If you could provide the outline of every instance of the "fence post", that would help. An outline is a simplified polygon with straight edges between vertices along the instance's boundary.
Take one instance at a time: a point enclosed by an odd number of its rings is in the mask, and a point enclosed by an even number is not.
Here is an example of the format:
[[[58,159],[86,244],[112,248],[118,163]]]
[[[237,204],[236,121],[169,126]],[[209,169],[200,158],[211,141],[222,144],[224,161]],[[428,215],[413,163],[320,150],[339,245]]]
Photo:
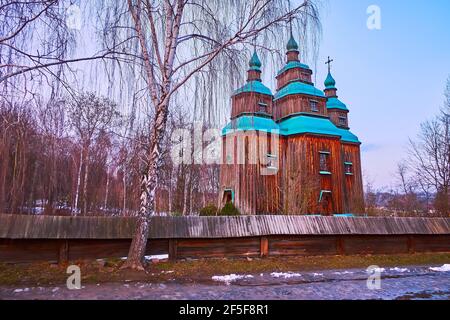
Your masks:
[[[176,261],[177,257],[177,240],[175,239],[169,239],[169,260],[172,261]]]
[[[68,240],[64,240],[60,242],[58,258],[58,264],[64,264],[68,262],[69,258],[69,245]]]
[[[337,240],[336,246],[338,255],[345,255],[344,238],[343,236],[338,236],[336,242]]]
[[[267,257],[269,254],[269,245],[268,238],[264,236],[260,238],[260,256],[263,257]]]
[[[415,253],[415,248],[414,237],[415,236],[409,235],[407,239],[407,243],[408,253],[412,254]]]

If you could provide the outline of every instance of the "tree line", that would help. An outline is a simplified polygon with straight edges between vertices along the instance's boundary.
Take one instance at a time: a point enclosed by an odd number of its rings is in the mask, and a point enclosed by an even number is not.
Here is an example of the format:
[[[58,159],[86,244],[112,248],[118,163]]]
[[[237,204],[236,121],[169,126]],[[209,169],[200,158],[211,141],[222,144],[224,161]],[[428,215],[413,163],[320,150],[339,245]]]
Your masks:
[[[148,132],[141,126],[125,137],[121,133],[130,121],[119,113],[117,105],[109,99],[97,96],[90,91],[73,97],[51,101],[41,105],[10,103],[3,99],[0,106],[0,203],[0,211],[4,213],[61,215],[135,215],[139,209],[139,195],[142,166],[141,158],[145,151]],[[160,176],[160,186],[157,191],[156,214],[172,214],[187,215],[196,213],[203,207],[216,202],[219,175],[218,165],[180,164],[174,163],[169,152],[165,152],[162,160]],[[189,127],[186,117],[179,113],[175,113],[168,121],[169,127],[168,133],[175,129]],[[168,134],[164,141],[164,150],[170,150],[170,137]]]

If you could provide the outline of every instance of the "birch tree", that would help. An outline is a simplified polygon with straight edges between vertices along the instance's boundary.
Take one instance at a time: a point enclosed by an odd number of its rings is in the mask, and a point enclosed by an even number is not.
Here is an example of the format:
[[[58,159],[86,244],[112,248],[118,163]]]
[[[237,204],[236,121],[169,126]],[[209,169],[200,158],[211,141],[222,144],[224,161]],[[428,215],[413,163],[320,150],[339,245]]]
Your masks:
[[[154,111],[154,121],[151,130],[149,154],[146,159],[145,170],[142,177],[140,210],[135,235],[132,241],[125,268],[144,270],[143,259],[149,234],[150,218],[154,213],[155,194],[158,183],[158,172],[160,168],[162,141],[166,128],[170,102],[173,95],[194,76],[203,71],[216,59],[230,58],[244,44],[249,44],[260,34],[274,34],[291,20],[301,18],[316,21],[317,15],[314,4],[310,1],[304,1],[292,9],[283,1],[258,0],[248,1],[206,1],[164,0],[157,1],[147,0],[128,0],[128,9],[132,19],[132,26],[139,43],[139,56],[142,61],[145,78]]]
[[[82,156],[83,162],[80,162],[80,169],[84,162],[83,196],[83,208],[82,213],[86,214],[88,210],[88,192],[87,190],[89,174],[89,165],[90,149],[94,139],[101,133],[109,130],[116,125],[120,114],[116,111],[117,107],[114,103],[105,98],[100,98],[92,93],[87,93],[81,95],[70,103],[69,112],[70,122],[76,133],[80,141],[82,148]]]

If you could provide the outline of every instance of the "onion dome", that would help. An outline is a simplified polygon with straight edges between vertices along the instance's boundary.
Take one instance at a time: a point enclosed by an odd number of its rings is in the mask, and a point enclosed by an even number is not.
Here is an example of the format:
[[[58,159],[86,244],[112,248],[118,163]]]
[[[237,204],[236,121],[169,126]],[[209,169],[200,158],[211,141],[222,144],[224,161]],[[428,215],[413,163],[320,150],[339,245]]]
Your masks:
[[[291,35],[286,47],[288,52],[291,51],[298,51],[299,47],[292,34],[291,32]]]
[[[327,77],[324,83],[324,84],[327,90],[328,89],[336,89],[335,84],[336,86],[336,82],[335,80],[332,76],[330,72],[329,72]]]
[[[255,70],[260,71],[262,64],[255,50],[249,62],[250,71],[251,70]]]

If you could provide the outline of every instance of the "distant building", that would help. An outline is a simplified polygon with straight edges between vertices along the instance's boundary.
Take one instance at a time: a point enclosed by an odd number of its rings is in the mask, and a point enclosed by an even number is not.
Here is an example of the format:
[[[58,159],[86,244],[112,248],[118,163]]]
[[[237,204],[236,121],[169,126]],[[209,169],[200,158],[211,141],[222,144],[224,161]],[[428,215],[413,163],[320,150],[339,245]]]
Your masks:
[[[220,206],[231,200],[244,214],[320,214],[325,215],[364,212],[364,207],[360,152],[360,140],[349,130],[348,109],[338,98],[336,84],[330,71],[326,79],[324,91],[317,89],[312,82],[312,70],[306,65],[300,62],[298,45],[291,35],[287,45],[287,62],[277,75],[277,91],[275,95],[261,82],[261,62],[255,50],[249,64],[247,83],[235,92],[232,98],[231,122],[223,129],[223,154],[224,163],[221,167],[220,184]]]

